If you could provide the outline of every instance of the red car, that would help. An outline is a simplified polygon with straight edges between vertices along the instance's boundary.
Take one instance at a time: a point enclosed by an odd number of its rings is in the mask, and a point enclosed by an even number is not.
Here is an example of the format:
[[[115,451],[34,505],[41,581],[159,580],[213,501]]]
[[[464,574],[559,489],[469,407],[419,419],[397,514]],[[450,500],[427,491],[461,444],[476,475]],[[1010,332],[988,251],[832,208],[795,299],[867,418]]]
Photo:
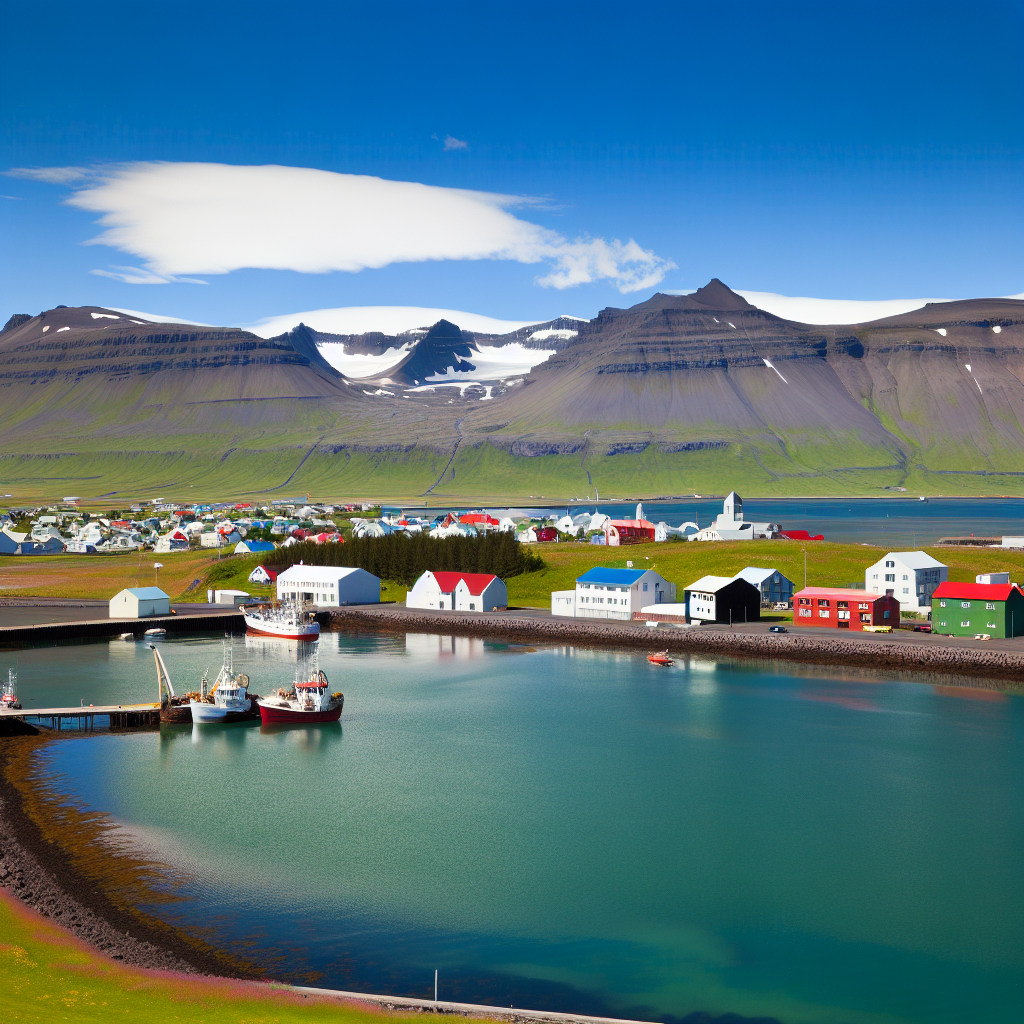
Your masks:
[[[932,633],[932,627],[931,623],[923,623],[921,624],[917,624],[913,626],[913,631],[918,632]]]

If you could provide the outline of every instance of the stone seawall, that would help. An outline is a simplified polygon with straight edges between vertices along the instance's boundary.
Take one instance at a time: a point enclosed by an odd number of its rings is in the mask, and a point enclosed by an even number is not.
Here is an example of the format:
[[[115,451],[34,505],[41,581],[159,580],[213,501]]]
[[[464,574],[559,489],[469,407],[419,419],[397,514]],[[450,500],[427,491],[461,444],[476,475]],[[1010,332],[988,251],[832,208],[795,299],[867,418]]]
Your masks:
[[[346,630],[368,629],[393,632],[423,632],[485,637],[523,643],[550,643],[580,646],[626,648],[642,650],[667,649],[673,654],[772,660],[969,677],[998,680],[1003,688],[1024,689],[1024,655],[956,646],[905,642],[898,633],[880,640],[848,640],[840,637],[732,632],[708,629],[680,630],[660,628],[656,631],[624,624],[575,620],[556,620],[514,614],[435,613],[383,607],[333,609],[328,617],[332,628]]]

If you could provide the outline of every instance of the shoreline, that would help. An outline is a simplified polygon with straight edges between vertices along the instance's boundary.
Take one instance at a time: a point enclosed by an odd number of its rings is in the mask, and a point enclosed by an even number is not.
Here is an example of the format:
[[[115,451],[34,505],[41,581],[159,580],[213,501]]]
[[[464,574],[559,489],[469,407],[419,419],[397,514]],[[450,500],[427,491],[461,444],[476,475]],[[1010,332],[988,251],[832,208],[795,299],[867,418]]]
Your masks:
[[[0,737],[0,885],[19,901],[66,930],[96,950],[127,966],[254,981],[265,976],[263,971],[138,909],[119,906],[98,886],[98,882],[76,867],[65,846],[46,838],[27,807],[25,795],[12,778],[19,774],[38,795],[38,780],[29,778],[29,765],[34,755],[56,740],[27,725],[19,735]],[[112,872],[135,862],[110,845],[98,854]],[[95,853],[101,824],[86,838]]]
[[[965,686],[990,685],[1000,689],[1024,692],[1024,654],[981,650],[956,646],[934,647],[905,643],[785,634],[730,632],[708,629],[680,630],[669,628],[650,630],[622,621],[540,618],[508,612],[483,613],[407,610],[402,606],[366,606],[329,610],[330,629],[378,630],[389,632],[420,632],[481,637],[517,643],[550,643],[597,648],[641,650],[666,649],[672,654],[732,658],[749,661],[769,661],[956,677]]]

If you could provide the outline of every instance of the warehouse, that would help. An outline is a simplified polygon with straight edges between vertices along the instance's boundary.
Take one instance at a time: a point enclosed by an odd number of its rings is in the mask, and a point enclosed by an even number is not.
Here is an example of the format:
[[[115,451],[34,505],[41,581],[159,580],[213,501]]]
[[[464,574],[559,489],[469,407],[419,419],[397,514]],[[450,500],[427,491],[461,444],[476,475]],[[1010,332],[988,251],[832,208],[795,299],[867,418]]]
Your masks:
[[[794,625],[835,628],[861,631],[868,626],[883,626],[898,627],[900,623],[900,602],[891,594],[877,594],[858,589],[806,587],[794,595]]]
[[[109,618],[128,619],[150,616],[165,616],[170,614],[169,596],[157,587],[125,588],[109,601]]]
[[[1024,635],[1024,594],[1017,585],[1009,583],[997,584],[959,583],[947,581],[940,584],[932,596],[932,632],[957,636],[975,636],[979,634],[1002,638]]]
[[[297,564],[278,574],[276,582],[278,599],[329,607],[356,604],[375,604],[380,602],[380,580],[363,569]]]

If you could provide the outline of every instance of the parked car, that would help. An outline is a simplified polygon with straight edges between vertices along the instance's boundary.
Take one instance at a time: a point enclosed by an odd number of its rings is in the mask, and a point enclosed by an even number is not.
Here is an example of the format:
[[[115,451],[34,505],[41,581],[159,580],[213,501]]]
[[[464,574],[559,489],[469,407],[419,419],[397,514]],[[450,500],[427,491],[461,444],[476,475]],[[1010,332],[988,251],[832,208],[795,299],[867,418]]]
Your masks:
[[[932,627],[931,623],[923,623],[921,624],[917,624],[913,626],[913,631],[918,632],[932,633]]]
[[[864,625],[862,631],[876,633],[883,633],[887,634],[892,633],[893,627],[889,625]]]
[[[778,633],[787,633],[788,629],[784,626],[780,625],[773,625],[769,627],[769,632]]]

